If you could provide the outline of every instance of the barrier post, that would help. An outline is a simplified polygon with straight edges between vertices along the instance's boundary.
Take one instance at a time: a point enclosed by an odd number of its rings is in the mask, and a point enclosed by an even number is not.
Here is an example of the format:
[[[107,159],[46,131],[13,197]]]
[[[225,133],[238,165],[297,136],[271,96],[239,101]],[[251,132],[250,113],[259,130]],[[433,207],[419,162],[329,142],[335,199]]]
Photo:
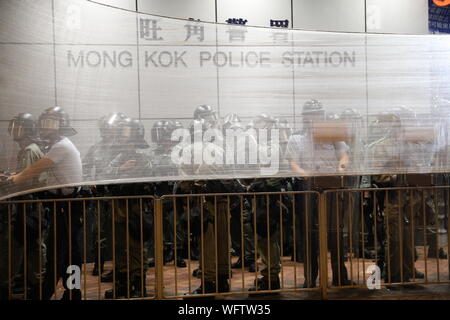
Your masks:
[[[154,213],[155,225],[154,229],[155,243],[155,272],[156,290],[155,299],[162,299],[163,297],[163,243],[163,210],[162,201],[164,200],[158,198],[154,200]]]
[[[327,194],[322,191],[319,195],[319,251],[320,255],[319,259],[320,275],[321,297],[323,299],[327,299],[328,277],[328,263],[327,228],[327,215],[326,198]]]

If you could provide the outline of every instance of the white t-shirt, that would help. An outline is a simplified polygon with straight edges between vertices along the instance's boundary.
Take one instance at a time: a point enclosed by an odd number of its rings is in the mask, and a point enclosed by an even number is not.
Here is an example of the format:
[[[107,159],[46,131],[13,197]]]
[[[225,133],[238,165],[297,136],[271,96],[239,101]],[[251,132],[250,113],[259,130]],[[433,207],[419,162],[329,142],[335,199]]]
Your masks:
[[[45,157],[55,163],[51,170],[52,174],[51,179],[56,181],[49,181],[49,183],[57,185],[72,184],[82,182],[82,163],[79,151],[75,146],[68,138],[65,137],[54,144],[47,153]],[[64,194],[72,193],[73,188],[62,189]]]
[[[289,139],[285,156],[289,160],[295,160],[299,166],[311,173],[337,173],[338,169],[339,157],[344,153],[348,153],[349,149],[345,142],[342,141],[331,143],[332,142],[314,143],[309,135],[294,134]]]

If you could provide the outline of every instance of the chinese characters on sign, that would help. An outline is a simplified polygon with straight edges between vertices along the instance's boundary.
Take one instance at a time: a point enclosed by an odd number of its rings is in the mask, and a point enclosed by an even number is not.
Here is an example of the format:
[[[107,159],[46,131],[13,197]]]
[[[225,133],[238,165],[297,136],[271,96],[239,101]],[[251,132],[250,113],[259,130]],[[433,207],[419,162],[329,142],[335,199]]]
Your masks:
[[[237,18],[229,18],[224,22],[227,22],[229,24],[241,25],[245,25],[248,21],[247,19]]]
[[[142,39],[149,40],[163,40],[163,38],[162,37],[158,37],[157,33],[161,30],[161,28],[157,26],[157,20],[153,19],[140,19],[140,36]]]
[[[288,28],[289,24],[289,20],[272,20],[271,18],[270,22],[270,26],[273,27]]]

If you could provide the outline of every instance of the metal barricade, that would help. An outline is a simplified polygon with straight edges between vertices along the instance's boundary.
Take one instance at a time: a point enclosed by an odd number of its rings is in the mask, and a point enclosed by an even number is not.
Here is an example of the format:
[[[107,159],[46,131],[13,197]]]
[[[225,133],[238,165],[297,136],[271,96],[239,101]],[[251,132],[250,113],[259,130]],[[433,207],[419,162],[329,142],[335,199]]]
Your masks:
[[[327,299],[329,293],[351,288],[394,288],[450,283],[450,261],[445,251],[449,251],[448,214],[449,186],[422,187],[343,189],[312,191],[182,194],[158,196],[97,197],[0,201],[0,299],[173,299],[218,296],[244,298],[260,294],[285,294],[288,300],[292,294]],[[93,275],[95,264],[98,271]]]
[[[0,243],[0,258],[3,277],[0,282],[2,299],[34,299],[38,300],[57,299],[102,299],[106,297],[105,291],[112,289],[109,298],[154,298],[156,294],[156,277],[153,273],[154,269],[147,268],[147,242],[156,235],[156,225],[153,221],[156,204],[152,196],[104,197],[1,201],[0,205],[2,213],[2,229]],[[94,260],[101,264],[105,262],[105,275],[111,270],[109,282],[102,282],[101,273],[96,277],[92,275]],[[109,241],[109,249],[100,243]],[[105,253],[108,258],[104,260]],[[119,297],[118,290],[122,293]]]
[[[419,288],[423,285],[450,283],[450,261],[443,249],[449,250],[448,227],[448,198],[450,187],[442,186],[431,186],[427,187],[407,187],[327,190],[323,194],[326,207],[328,236],[334,237],[334,247],[329,240],[327,250],[331,251],[331,265],[334,272],[329,273],[330,264],[327,264],[327,271],[333,281],[328,280],[328,287],[334,289],[375,287],[375,280],[379,281],[375,289],[386,288],[396,290],[402,288]],[[345,269],[344,274],[348,272],[348,277],[341,279],[342,272],[338,272],[338,265]],[[344,245],[339,245],[339,241],[344,241]]]
[[[321,284],[304,288],[303,265],[297,261],[296,254],[300,235],[296,233],[295,225],[298,212],[296,208],[298,197],[314,197],[318,200],[319,193],[312,191],[300,191],[298,192],[239,193],[178,195],[162,196],[162,208],[173,207],[172,228],[171,232],[174,236],[174,255],[180,254],[184,249],[187,268],[180,268],[176,265],[164,267],[164,298],[181,298],[215,296],[246,295],[306,291],[321,291]],[[291,257],[286,257],[283,247],[287,230],[293,235],[290,239]],[[235,258],[231,254],[233,243],[237,243],[240,248]],[[187,231],[184,237],[176,236],[180,229]],[[234,223],[238,225],[238,235],[231,230]],[[256,270],[249,270],[248,261],[255,264]],[[253,243],[252,252],[248,253],[247,243]],[[184,225],[180,228],[177,219],[182,219]],[[181,237],[185,239],[184,244],[177,243]],[[163,210],[165,217],[170,213]],[[199,288],[196,294],[191,293],[197,288]],[[241,265],[236,265],[236,261],[241,261]],[[264,279],[260,279],[257,275],[262,275]]]

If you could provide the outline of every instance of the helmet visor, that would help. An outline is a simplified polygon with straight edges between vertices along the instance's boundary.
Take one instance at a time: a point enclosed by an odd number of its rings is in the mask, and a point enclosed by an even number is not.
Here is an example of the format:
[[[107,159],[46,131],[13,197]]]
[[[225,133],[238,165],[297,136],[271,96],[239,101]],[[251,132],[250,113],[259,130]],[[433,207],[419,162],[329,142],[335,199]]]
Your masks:
[[[130,138],[132,134],[132,128],[130,127],[124,127],[123,129],[122,127],[121,136],[123,138]]]
[[[215,112],[210,112],[212,113],[206,114],[204,115],[203,118],[206,122],[217,122],[217,116]]]
[[[53,119],[47,118],[45,119],[41,119],[39,122],[40,129],[46,129],[55,130],[59,130],[60,126],[60,121],[57,119]]]
[[[22,126],[14,119],[15,120],[11,120],[8,127],[8,131],[9,135],[13,137],[14,140],[18,140],[18,139],[22,138],[23,134],[24,131]]]

